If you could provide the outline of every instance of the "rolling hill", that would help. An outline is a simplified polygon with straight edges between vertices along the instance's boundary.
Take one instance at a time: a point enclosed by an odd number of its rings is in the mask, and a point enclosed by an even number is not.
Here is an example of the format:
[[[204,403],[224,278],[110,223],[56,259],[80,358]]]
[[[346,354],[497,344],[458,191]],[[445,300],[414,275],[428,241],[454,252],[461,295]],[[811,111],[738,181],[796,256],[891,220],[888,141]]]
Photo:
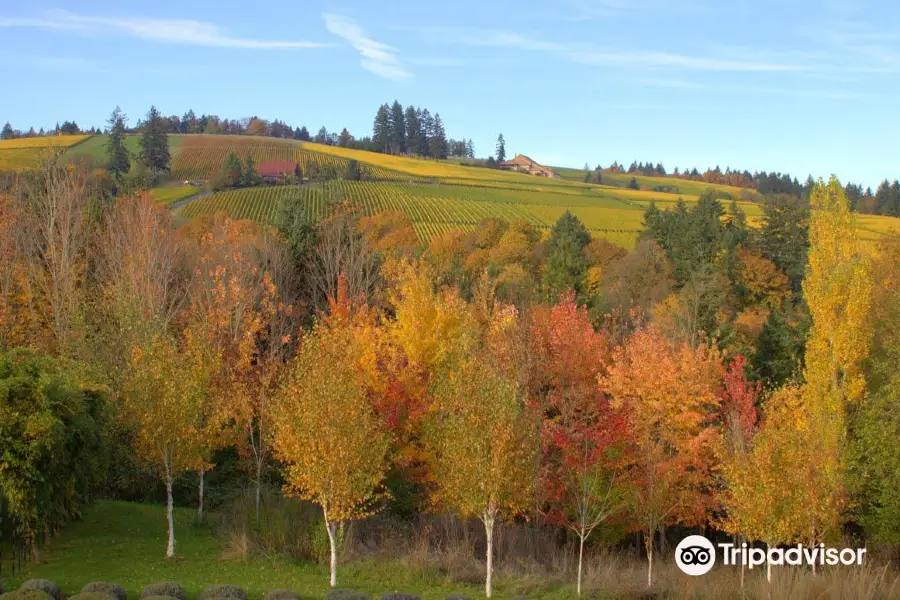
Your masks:
[[[644,210],[653,202],[662,208],[673,206],[680,199],[692,204],[705,190],[714,189],[723,200],[734,199],[754,226],[762,215],[753,190],[673,178],[637,176],[638,191],[627,187],[632,175],[603,172],[602,184],[583,183],[584,170],[557,168],[560,179],[548,179],[514,172],[463,165],[453,160],[442,161],[390,155],[279,138],[228,135],[169,135],[169,145],[172,156],[171,183],[154,195],[168,202],[197,197],[178,211],[187,218],[223,211],[236,218],[272,221],[282,201],[302,203],[305,216],[312,223],[327,214],[329,201],[349,200],[368,214],[392,209],[409,213],[422,240],[453,229],[470,230],[483,218],[498,217],[510,220],[521,219],[543,229],[550,228],[567,209],[580,218],[594,235],[605,237],[627,248],[633,245],[641,229]],[[229,152],[244,160],[248,155],[257,164],[264,161],[284,160],[298,163],[303,174],[311,182],[292,186],[263,186],[232,190],[200,197],[197,188],[178,188],[178,182],[208,180],[218,172]],[[106,135],[23,139],[0,142],[0,170],[20,170],[36,168],[43,153],[56,148],[70,157],[89,155],[100,165],[105,161]],[[887,235],[900,235],[900,221],[889,217],[860,215],[859,225],[863,239],[875,240]],[[356,161],[362,181],[344,180],[351,161]],[[138,136],[127,136],[125,145],[135,154],[139,149]]]

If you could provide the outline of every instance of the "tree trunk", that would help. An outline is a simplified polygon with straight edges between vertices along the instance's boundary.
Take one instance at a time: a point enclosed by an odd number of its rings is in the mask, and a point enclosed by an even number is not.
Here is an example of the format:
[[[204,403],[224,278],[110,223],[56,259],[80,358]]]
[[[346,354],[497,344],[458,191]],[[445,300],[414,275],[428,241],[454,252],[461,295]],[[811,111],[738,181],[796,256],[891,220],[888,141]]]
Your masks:
[[[493,535],[495,515],[495,510],[489,509],[485,509],[483,515],[483,519],[486,535],[486,569],[485,592],[487,598],[490,598],[492,593],[492,579],[493,557]]]
[[[653,538],[654,530],[650,529],[645,534],[645,538],[644,540],[648,563],[647,584],[648,588],[652,586],[652,575],[653,553]]]
[[[167,505],[168,538],[166,558],[171,559],[175,559],[175,543],[174,520],[173,495],[173,478],[171,460],[167,449],[164,454],[164,458],[166,481]]]
[[[583,553],[585,538],[583,530],[580,536],[579,553],[578,565],[577,580],[577,594],[580,598],[581,594],[582,575],[583,559]]]
[[[744,589],[745,577],[745,562],[743,559],[743,555],[739,553],[741,564],[740,584],[742,590]],[[735,544],[737,548],[738,542],[744,539],[739,536],[735,536]]]
[[[204,502],[205,480],[205,469],[201,468],[199,471],[199,499],[197,519],[197,523],[202,523],[204,515]]]
[[[771,563],[767,560],[767,581],[770,585],[771,583],[771,575],[772,571],[771,567]]]
[[[328,520],[327,512],[323,509],[325,516],[325,525],[328,533],[330,545],[330,586],[334,588],[337,584],[336,574],[337,566],[337,551],[336,528],[336,522]]]

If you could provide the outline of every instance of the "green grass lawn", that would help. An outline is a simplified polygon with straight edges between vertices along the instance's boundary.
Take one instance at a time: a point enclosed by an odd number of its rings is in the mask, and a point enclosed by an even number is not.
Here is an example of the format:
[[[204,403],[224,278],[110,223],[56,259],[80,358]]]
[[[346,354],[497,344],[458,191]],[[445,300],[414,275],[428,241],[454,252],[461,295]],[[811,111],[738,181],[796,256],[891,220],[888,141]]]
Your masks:
[[[107,150],[108,136],[104,135],[96,135],[74,146],[67,152],[67,156],[71,157],[83,155],[90,155],[98,165],[102,165],[106,163],[107,159]],[[125,143],[126,147],[132,155],[137,155],[140,151],[140,135],[133,134],[125,136]],[[169,150],[173,157],[176,153],[184,140],[185,136],[181,135],[169,135],[168,140]]]
[[[149,196],[163,206],[168,206],[174,203],[198,194],[202,192],[203,188],[192,186],[165,186],[149,190]]]
[[[326,566],[307,563],[293,563],[281,558],[224,559],[222,543],[207,528],[194,526],[195,512],[190,509],[176,509],[177,561],[165,560],[166,524],[164,507],[113,501],[99,501],[87,508],[83,519],[70,525],[42,554],[42,563],[31,566],[10,580],[8,564],[4,564],[2,582],[13,589],[29,578],[46,578],[57,582],[66,596],[77,594],[87,582],[106,581],[121,584],[131,598],[136,599],[145,584],[162,581],[178,581],[192,598],[211,584],[239,585],[246,590],[251,600],[260,600],[269,590],[292,589],[309,598],[323,598],[328,589],[328,570]],[[366,591],[376,599],[388,591],[405,591],[421,595],[424,600],[443,600],[451,592],[464,593],[474,598],[483,597],[483,588],[472,585],[454,584],[439,573],[384,560],[366,559],[351,561],[338,567],[338,586]],[[574,597],[556,589],[527,594],[529,598],[544,599]],[[502,580],[495,593],[496,598],[522,597],[521,592],[504,589]]]

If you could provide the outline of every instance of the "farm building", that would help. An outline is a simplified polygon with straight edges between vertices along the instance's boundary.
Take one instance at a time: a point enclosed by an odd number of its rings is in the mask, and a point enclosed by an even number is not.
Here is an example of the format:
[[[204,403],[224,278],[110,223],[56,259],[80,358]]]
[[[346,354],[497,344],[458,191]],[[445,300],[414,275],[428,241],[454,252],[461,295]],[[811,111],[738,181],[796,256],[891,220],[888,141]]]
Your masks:
[[[257,169],[258,175],[267,183],[286,183],[289,178],[299,176],[300,173],[298,163],[287,161],[267,161],[260,163]]]
[[[521,154],[517,154],[513,159],[500,163],[501,167],[507,169],[539,176],[553,178],[559,178],[559,175],[555,174],[552,169],[539,164],[527,156]]]

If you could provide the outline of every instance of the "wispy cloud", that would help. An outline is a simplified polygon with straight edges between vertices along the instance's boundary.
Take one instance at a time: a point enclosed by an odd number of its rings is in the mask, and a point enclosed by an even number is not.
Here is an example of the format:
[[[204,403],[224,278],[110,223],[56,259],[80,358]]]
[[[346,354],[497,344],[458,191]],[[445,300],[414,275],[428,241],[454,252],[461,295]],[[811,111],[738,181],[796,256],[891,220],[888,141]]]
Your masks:
[[[398,49],[367,37],[357,24],[345,16],[332,13],[323,13],[322,16],[329,32],[348,41],[354,49],[358,51],[361,57],[360,63],[362,67],[379,76],[387,79],[402,80],[411,77],[411,73],[404,69],[397,57]]]
[[[330,44],[307,41],[291,41],[252,39],[232,36],[227,31],[212,23],[185,19],[164,19],[152,18],[99,16],[83,15],[64,10],[50,11],[38,18],[12,18],[0,17],[0,27],[17,27],[62,30],[86,34],[104,33],[121,35],[151,41],[174,44],[224,48],[255,49],[293,49],[326,47]]]
[[[809,68],[802,64],[757,60],[750,56],[722,58],[711,56],[697,56],[671,52],[605,48],[584,44],[552,42],[507,31],[490,31],[477,33],[473,32],[459,36],[462,42],[471,46],[506,48],[539,52],[550,52],[570,61],[586,65],[629,68],[672,69],[731,72],[801,72]]]

